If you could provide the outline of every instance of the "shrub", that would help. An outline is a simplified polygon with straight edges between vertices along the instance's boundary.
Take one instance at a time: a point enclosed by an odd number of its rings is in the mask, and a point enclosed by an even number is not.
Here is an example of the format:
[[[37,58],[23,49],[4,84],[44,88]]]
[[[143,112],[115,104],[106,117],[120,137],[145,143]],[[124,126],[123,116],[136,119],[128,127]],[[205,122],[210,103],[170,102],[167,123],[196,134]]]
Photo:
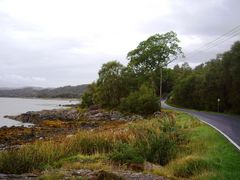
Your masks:
[[[134,146],[147,161],[157,163],[161,165],[164,165],[168,163],[175,155],[178,142],[178,132],[176,127],[172,121],[171,119],[165,118],[165,119],[157,121],[155,118],[155,120],[151,120],[142,124],[134,126],[130,129],[132,130],[135,137],[135,141]],[[170,124],[173,126],[170,130],[169,128]]]
[[[81,107],[88,107],[92,105],[93,105],[93,98],[91,93],[90,92],[86,92],[82,95],[81,100]]]
[[[127,163],[143,163],[144,161],[144,159],[137,150],[137,149],[132,146],[132,145],[125,143],[121,143],[117,144],[114,150],[109,156],[111,160],[118,162],[122,164]]]
[[[97,93],[98,88],[96,84],[97,83],[93,83],[89,85],[88,84],[88,88],[87,90],[81,97],[81,107],[86,108],[84,107],[88,107],[94,104],[96,104],[97,98],[96,99]]]
[[[159,101],[158,97],[154,94],[154,90],[151,88],[145,85],[142,85],[139,90],[131,93],[130,94],[128,97],[122,99],[120,104],[119,108],[121,111],[139,114],[146,115],[151,114],[159,110],[160,106],[159,105]]]

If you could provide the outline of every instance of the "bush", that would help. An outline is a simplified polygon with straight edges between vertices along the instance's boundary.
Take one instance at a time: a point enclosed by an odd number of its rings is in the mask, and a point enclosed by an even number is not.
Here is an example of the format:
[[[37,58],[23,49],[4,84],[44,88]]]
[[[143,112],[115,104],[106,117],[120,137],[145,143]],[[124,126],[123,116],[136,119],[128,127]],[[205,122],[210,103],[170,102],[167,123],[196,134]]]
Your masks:
[[[92,105],[96,104],[97,99],[96,95],[97,97],[97,94],[98,88],[96,83],[91,83],[93,84],[88,85],[88,89],[87,90],[81,97],[81,107],[84,107],[82,108],[88,107]]]
[[[120,110],[126,112],[139,114],[146,115],[151,114],[159,110],[160,106],[159,105],[159,101],[158,97],[154,94],[154,90],[145,85],[142,85],[139,90],[131,93],[130,94],[128,97],[122,99],[119,108]]]
[[[160,121],[152,120],[151,120],[147,123],[146,123],[132,127],[131,129],[133,132],[136,139],[134,146],[147,161],[160,164],[160,165],[164,165],[168,163],[175,156],[178,143],[178,133],[177,129],[175,125],[172,121],[172,120],[167,118]],[[171,129],[169,128],[170,124],[173,125]]]
[[[90,92],[86,92],[82,95],[81,100],[82,100],[81,103],[81,107],[88,107],[92,105],[93,105],[93,98],[91,93]]]
[[[122,164],[127,163],[127,164],[132,163],[143,163],[144,161],[144,159],[137,150],[137,149],[132,146],[132,145],[125,143],[120,143],[118,144],[117,144],[114,150],[110,155],[110,159],[114,161],[118,162]]]

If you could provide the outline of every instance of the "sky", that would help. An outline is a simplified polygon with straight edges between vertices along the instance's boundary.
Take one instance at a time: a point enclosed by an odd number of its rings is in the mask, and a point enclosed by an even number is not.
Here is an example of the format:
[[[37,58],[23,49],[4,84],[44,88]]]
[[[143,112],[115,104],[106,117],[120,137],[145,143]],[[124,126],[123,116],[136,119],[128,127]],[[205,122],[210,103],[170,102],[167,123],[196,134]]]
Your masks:
[[[219,53],[229,50],[232,44],[240,38],[239,28],[235,29],[228,36],[224,36],[211,44],[207,44],[227,32],[240,25],[239,16],[240,18],[240,0],[203,0],[199,1],[187,0],[0,0],[0,87],[23,87],[27,86],[48,87],[55,87],[69,85],[76,85],[90,83],[98,78],[98,72],[102,64],[114,59],[125,65],[129,62],[126,58],[127,53],[137,47],[140,42],[157,33],[161,34],[170,31],[176,32],[180,41],[180,45],[186,55],[186,59],[179,59],[172,63],[170,67],[187,61],[193,67],[214,58]]]

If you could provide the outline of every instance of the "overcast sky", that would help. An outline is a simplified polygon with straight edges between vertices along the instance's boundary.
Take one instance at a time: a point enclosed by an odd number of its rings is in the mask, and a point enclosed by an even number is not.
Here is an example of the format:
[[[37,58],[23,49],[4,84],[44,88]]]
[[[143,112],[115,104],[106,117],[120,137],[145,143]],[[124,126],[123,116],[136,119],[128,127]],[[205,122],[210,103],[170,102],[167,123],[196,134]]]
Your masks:
[[[14,87],[31,86],[52,87],[68,85],[77,85],[91,82],[97,79],[97,73],[102,64],[110,60],[117,60],[126,65],[127,63],[126,54],[137,46],[139,42],[144,40],[155,33],[163,33],[173,30],[178,34],[184,52],[187,58],[176,61],[172,65],[186,61],[192,66],[194,66],[215,57],[217,53],[228,50],[233,42],[240,39],[239,35],[225,41],[228,37],[221,39],[217,42],[218,46],[214,44],[207,45],[213,48],[202,48],[203,45],[213,40],[237,26],[240,25],[240,0],[203,0],[199,1],[187,0],[0,0],[0,87]]]

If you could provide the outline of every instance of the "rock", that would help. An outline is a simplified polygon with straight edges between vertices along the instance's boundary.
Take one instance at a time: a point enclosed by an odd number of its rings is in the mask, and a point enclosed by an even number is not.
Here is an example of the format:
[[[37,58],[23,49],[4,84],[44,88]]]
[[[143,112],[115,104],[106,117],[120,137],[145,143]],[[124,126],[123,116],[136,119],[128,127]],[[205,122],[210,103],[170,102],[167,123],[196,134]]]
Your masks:
[[[72,173],[73,176],[86,176],[93,175],[94,172],[92,170],[86,169],[81,169],[79,170],[74,170]]]
[[[161,116],[161,112],[159,111],[155,112],[154,112],[153,116],[154,114],[154,117],[158,117]]]
[[[124,180],[122,179],[131,180],[165,180],[165,178],[160,176],[150,174],[146,174],[141,172],[138,173],[130,171],[110,171],[112,172],[102,170],[100,171],[96,171],[85,169],[81,169],[79,170],[73,170],[72,172],[72,176],[80,177],[84,179],[84,178],[92,180]]]
[[[110,120],[110,114],[107,112],[102,111],[104,110],[89,110],[91,111],[87,111],[86,114],[85,112],[83,116],[88,120],[98,121],[99,120]]]
[[[25,174],[18,175],[16,174],[0,174],[0,179],[5,179],[3,180],[8,179],[16,180],[19,179],[17,180],[22,179],[29,180],[33,180],[37,179],[37,175],[31,173],[27,173]]]
[[[16,120],[26,123],[41,124],[41,122],[45,121],[46,120],[58,120],[66,122],[73,121],[75,121],[83,118],[88,120],[91,121],[102,121],[100,120],[107,121],[127,121],[142,120],[143,118],[142,116],[138,115],[134,115],[126,116],[121,113],[117,111],[105,111],[101,109],[95,109],[96,107],[92,109],[89,109],[85,112],[79,112],[76,108],[68,109],[57,109],[49,110],[35,111],[31,111],[15,116],[5,116],[5,117]]]
[[[119,119],[123,118],[123,114],[119,113],[121,112],[116,111],[112,111],[108,114],[110,115],[110,120],[121,120]]]
[[[26,123],[31,123],[38,124],[40,121],[45,120],[56,120],[69,121],[73,121],[78,119],[82,116],[81,115],[77,110],[78,109],[52,109],[54,110],[49,110],[35,111],[31,111],[15,116],[6,116],[4,117],[20,121]]]
[[[133,120],[143,120],[143,117],[139,115],[132,115],[130,119]]]
[[[96,174],[97,180],[124,180],[124,178],[119,174],[105,171],[101,170],[103,171],[100,171]]]
[[[134,170],[135,171],[139,171],[137,172],[142,171],[144,170],[144,164],[140,163],[132,163],[128,165],[128,168]]]

